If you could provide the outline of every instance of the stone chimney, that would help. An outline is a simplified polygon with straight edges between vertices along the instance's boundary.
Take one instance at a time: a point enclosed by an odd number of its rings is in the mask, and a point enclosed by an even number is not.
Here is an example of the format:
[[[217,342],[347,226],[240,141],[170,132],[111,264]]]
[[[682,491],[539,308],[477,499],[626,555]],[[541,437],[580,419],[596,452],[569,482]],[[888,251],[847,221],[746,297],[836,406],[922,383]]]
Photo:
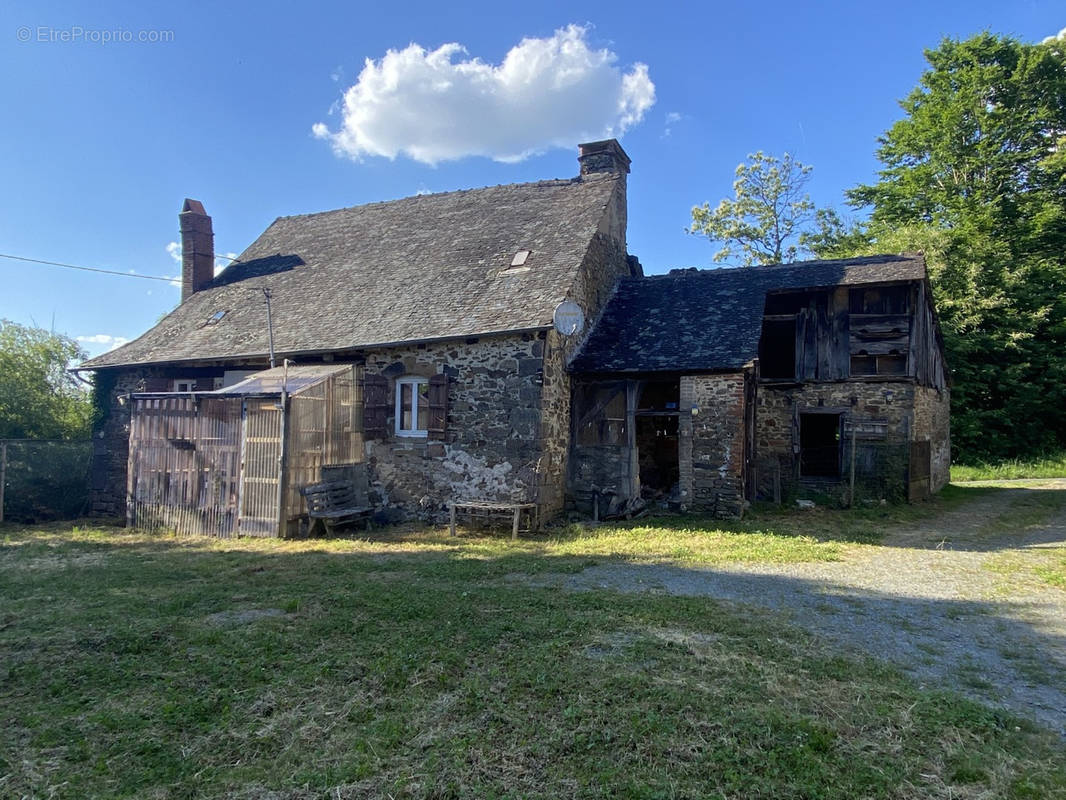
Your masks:
[[[623,177],[629,173],[631,161],[616,139],[610,139],[601,141],[579,144],[579,154],[580,172],[582,176],[590,174],[603,172],[617,174]]]
[[[627,214],[627,175],[630,171],[631,160],[616,139],[579,144],[580,177],[601,173],[605,173],[617,176],[617,184],[612,200],[608,222],[608,230],[602,231],[615,237],[624,247],[626,242]]]
[[[214,250],[212,220],[206,213],[200,201],[186,198],[179,216],[182,251],[182,291],[181,298],[183,302],[213,279],[214,275]]]

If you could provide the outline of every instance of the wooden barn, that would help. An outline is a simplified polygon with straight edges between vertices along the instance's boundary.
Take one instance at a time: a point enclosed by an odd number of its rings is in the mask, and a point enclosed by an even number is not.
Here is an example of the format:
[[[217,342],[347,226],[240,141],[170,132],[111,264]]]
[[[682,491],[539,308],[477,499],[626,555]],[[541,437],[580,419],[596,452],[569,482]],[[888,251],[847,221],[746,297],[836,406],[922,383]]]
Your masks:
[[[140,528],[219,536],[282,536],[293,531],[308,512],[299,488],[322,480],[323,468],[355,464],[363,460],[361,382],[361,369],[358,365],[322,364],[280,367],[259,372],[230,387],[212,391],[131,394],[127,522]]]

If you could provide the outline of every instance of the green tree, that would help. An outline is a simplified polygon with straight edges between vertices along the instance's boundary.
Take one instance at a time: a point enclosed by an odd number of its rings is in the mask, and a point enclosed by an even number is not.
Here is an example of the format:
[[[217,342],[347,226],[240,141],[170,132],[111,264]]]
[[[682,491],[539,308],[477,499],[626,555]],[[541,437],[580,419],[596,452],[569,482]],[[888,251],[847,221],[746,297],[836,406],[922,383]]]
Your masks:
[[[735,197],[722,199],[713,210],[708,203],[692,208],[692,223],[688,233],[705,236],[724,245],[713,256],[714,262],[722,262],[739,255],[743,266],[750,266],[792,262],[805,247],[804,236],[815,219],[816,209],[805,189],[813,168],[803,164],[787,153],[780,159],[760,151],[748,156],[749,162],[738,165],[733,186]]]
[[[809,246],[822,256],[921,249],[925,252],[953,373],[953,444],[961,459],[1013,456],[1066,446],[1066,128],[1066,63],[1062,41],[1032,45],[985,32],[964,41],[946,39],[925,54],[930,67],[901,105],[906,115],[881,136],[878,156],[883,165],[877,182],[850,190],[850,203],[871,209],[868,223],[848,226],[828,215],[819,219],[820,231],[807,239]]]
[[[0,438],[76,439],[89,437],[90,405],[87,391],[68,370],[71,363],[85,358],[85,352],[70,338],[41,329],[23,326],[6,320],[0,320]]]

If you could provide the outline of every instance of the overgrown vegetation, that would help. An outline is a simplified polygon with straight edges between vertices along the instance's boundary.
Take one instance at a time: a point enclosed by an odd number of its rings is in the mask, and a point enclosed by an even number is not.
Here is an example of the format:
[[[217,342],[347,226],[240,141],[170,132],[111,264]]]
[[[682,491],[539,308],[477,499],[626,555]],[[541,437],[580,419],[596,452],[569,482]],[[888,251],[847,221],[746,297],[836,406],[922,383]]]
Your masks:
[[[713,210],[708,202],[691,210],[692,223],[688,233],[704,236],[713,242],[720,242],[721,248],[712,256],[715,263],[737,259],[744,266],[765,265],[794,262],[801,251],[808,250],[805,239],[813,232],[815,220],[828,212],[818,210],[805,190],[813,168],[800,162],[787,152],[780,158],[759,151],[748,156],[749,161],[739,164],[735,170],[734,199],[723,198]]]
[[[90,441],[16,441],[7,444],[6,490],[4,494],[4,520],[28,522],[61,519],[72,519],[87,513],[89,506],[90,467],[92,446]]]
[[[972,465],[953,464],[951,468],[951,477],[953,481],[1000,480],[1054,478],[1066,478],[1066,450],[1057,454],[1043,457],[1024,459],[1009,459],[993,462],[980,461]]]
[[[1066,135],[1066,42],[1060,39],[1034,45],[984,32],[964,41],[948,39],[925,54],[930,66],[915,89],[901,103],[905,115],[882,136],[878,154],[883,166],[877,182],[848,192],[851,204],[872,211],[868,222],[848,227],[832,214],[821,216],[822,233],[806,241],[820,256],[837,257],[874,252],[925,251],[954,379],[952,395],[952,437],[955,456],[965,462],[1019,458],[1066,447]]]
[[[1060,740],[1008,715],[949,694],[921,689],[879,662],[840,658],[823,642],[763,614],[700,598],[544,589],[522,576],[544,571],[567,572],[610,557],[670,558],[711,564],[722,549],[730,560],[826,558],[852,538],[874,535],[887,516],[922,512],[891,509],[802,515],[764,512],[732,529],[690,523],[671,540],[667,520],[565,532],[551,541],[469,536],[453,541],[441,532],[400,531],[376,541],[179,540],[108,529],[0,527],[0,785],[8,796],[136,796],[433,797],[571,796],[594,797],[1066,797],[1066,753]]]
[[[86,439],[90,432],[90,404],[86,388],[67,371],[72,362],[83,360],[86,354],[71,338],[42,329],[26,327],[7,320],[0,320],[0,439]]]

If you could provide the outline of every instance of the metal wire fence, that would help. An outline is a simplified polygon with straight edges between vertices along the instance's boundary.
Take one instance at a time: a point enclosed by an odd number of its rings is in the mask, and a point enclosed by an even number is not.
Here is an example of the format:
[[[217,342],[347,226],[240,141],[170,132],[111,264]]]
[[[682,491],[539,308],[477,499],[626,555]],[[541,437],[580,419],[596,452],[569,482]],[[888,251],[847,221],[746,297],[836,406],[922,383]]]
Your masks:
[[[908,482],[913,479],[913,465],[909,463],[909,442],[858,440],[854,444],[846,439],[838,444],[827,447],[808,447],[793,455],[774,455],[760,458],[757,463],[758,498],[778,502],[787,501],[798,495],[813,492],[837,498],[842,504],[878,501],[900,502],[908,499]],[[851,488],[854,474],[854,497]]]
[[[0,440],[0,521],[32,522],[72,518],[85,514],[89,509],[90,469],[92,450],[92,441],[23,440]]]

